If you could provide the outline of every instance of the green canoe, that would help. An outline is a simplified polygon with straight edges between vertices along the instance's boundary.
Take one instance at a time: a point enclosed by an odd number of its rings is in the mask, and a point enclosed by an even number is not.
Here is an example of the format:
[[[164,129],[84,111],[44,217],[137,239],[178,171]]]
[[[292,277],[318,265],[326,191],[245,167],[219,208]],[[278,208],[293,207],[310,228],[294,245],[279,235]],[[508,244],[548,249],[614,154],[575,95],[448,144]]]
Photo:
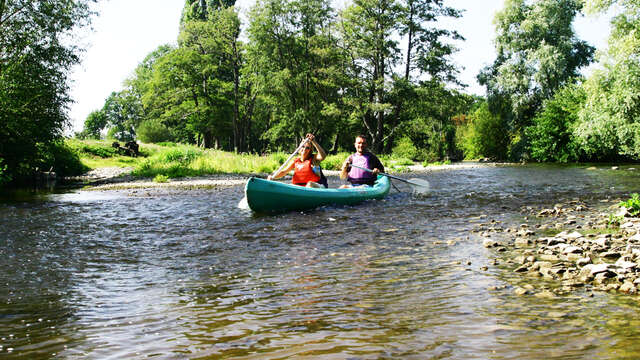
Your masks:
[[[381,199],[388,194],[390,187],[390,180],[385,176],[379,175],[374,186],[361,186],[343,189],[308,188],[285,183],[250,177],[245,187],[245,194],[249,206],[253,211],[261,213],[271,213],[310,209],[321,206],[334,204],[341,205],[353,205],[371,199]]]

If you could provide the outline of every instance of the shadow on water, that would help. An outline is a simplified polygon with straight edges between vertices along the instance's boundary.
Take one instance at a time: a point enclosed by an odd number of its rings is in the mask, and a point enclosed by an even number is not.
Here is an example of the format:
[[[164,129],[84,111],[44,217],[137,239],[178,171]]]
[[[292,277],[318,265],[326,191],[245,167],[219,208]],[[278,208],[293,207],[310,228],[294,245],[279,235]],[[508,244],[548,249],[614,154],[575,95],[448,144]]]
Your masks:
[[[353,206],[328,206],[309,211],[259,217],[236,207],[243,195],[241,186],[219,190],[141,190],[98,192],[79,191],[5,200],[0,206],[0,266],[6,270],[0,276],[0,354],[24,359],[65,358],[138,358],[154,356],[177,358],[275,358],[293,356],[348,358],[618,358],[637,354],[636,298],[604,293],[590,297],[586,291],[548,300],[513,295],[513,287],[519,280],[507,266],[488,266],[493,255],[471,229],[491,218],[507,226],[518,224],[524,207],[539,208],[578,198],[595,204],[639,189],[640,182],[632,171],[519,166],[484,168],[411,174],[429,181],[431,190],[426,196],[412,196],[406,184],[395,183],[402,192],[392,191],[386,199]]]

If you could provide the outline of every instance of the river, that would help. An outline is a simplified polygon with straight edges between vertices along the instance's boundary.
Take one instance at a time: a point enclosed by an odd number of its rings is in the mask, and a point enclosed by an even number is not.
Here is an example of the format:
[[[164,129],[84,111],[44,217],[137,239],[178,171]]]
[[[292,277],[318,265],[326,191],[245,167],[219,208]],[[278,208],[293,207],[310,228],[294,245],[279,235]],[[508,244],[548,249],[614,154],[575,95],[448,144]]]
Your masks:
[[[505,261],[495,262],[501,255],[483,247],[479,233],[472,230],[480,224],[492,222],[508,227],[522,223],[526,207],[537,209],[576,199],[589,204],[592,212],[605,211],[614,199],[640,190],[640,177],[632,168],[531,166],[490,166],[405,175],[430,181],[429,195],[413,196],[403,182],[385,199],[355,206],[319,208],[313,211],[264,216],[236,207],[243,195],[243,187],[193,190],[73,191],[28,195],[4,194],[0,208],[0,358],[29,359],[245,358],[249,359],[300,358],[345,359],[405,358],[410,359],[615,359],[640,357],[639,297],[582,289],[551,299],[516,295],[513,288],[522,280]],[[545,280],[527,279],[536,287]]]

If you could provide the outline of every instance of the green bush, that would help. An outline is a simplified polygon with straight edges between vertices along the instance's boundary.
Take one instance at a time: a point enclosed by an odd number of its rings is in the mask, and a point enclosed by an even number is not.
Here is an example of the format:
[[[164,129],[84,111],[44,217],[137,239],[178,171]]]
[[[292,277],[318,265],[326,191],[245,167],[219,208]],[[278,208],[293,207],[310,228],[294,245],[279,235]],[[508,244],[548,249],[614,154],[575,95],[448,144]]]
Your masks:
[[[12,179],[11,175],[7,172],[7,166],[2,158],[0,158],[0,186],[7,183],[11,181]]]
[[[586,99],[585,91],[578,85],[570,85],[559,90],[552,99],[545,102],[542,111],[532,119],[533,124],[525,132],[529,139],[529,148],[532,159],[543,162],[573,162],[579,160],[580,146],[574,138],[573,131],[574,125],[578,119],[578,114]]]
[[[413,160],[418,160],[418,150],[411,139],[408,137],[403,137],[397,141],[395,146],[393,147],[392,152],[393,156],[396,157],[405,158]]]
[[[640,194],[636,193],[631,194],[631,198],[625,201],[619,203],[619,206],[624,206],[627,210],[632,216],[636,216],[640,214]]]
[[[499,115],[492,114],[487,103],[483,103],[472,115],[469,123],[459,129],[456,135],[459,147],[462,148],[467,159],[476,159],[482,157],[500,159],[504,158],[510,143],[508,132],[508,126]]]
[[[160,183],[164,183],[168,182],[168,176],[160,174],[159,174],[154,177],[153,182]]]
[[[165,125],[158,121],[152,120],[146,120],[141,123],[136,130],[136,134],[139,140],[145,143],[159,143],[167,141],[171,139],[171,134],[169,129]]]

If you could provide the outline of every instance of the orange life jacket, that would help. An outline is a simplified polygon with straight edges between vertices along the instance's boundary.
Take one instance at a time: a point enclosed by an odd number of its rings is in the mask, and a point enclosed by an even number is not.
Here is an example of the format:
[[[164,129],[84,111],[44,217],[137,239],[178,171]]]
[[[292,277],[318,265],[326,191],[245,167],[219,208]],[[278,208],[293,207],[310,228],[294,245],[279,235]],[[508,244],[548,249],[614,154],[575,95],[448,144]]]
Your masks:
[[[320,182],[320,176],[316,174],[313,170],[313,163],[312,158],[302,161],[297,157],[294,163],[294,175],[292,181],[293,184],[302,186],[306,186],[308,182],[312,181],[315,182]]]

